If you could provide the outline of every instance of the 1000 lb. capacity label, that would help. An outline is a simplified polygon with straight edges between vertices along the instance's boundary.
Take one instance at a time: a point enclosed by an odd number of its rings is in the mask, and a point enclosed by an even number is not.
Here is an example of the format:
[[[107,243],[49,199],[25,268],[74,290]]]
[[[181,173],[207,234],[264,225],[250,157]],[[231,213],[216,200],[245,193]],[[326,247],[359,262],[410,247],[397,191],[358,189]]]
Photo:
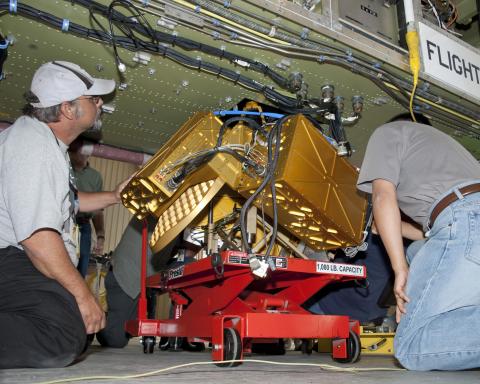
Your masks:
[[[365,267],[363,266],[348,264],[333,263],[325,262],[316,262],[316,272],[321,273],[343,275],[361,277],[365,277]]]

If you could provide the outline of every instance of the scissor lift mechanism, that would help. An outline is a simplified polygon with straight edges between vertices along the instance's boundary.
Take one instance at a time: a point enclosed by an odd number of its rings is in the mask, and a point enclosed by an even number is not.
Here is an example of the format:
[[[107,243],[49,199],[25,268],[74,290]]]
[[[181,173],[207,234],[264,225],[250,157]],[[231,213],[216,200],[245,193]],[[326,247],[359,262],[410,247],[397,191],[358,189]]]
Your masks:
[[[144,226],[142,244],[141,293],[138,306],[138,319],[126,322],[126,331],[135,336],[186,337],[190,340],[211,341],[213,361],[242,359],[244,351],[250,351],[252,343],[269,342],[283,338],[313,339],[322,338],[332,339],[332,358],[340,362],[352,362],[358,359],[360,351],[359,335],[360,329],[357,321],[351,321],[348,316],[315,315],[302,308],[301,304],[329,283],[367,277],[365,267],[347,264],[330,263],[283,257],[272,257],[276,267],[266,279],[257,279],[251,272],[246,254],[238,251],[225,251],[220,256],[223,273],[218,274],[218,268],[213,268],[210,257],[171,269],[164,273],[146,278],[146,262],[147,230]],[[175,309],[176,319],[161,320],[147,318],[146,286],[168,292]]]

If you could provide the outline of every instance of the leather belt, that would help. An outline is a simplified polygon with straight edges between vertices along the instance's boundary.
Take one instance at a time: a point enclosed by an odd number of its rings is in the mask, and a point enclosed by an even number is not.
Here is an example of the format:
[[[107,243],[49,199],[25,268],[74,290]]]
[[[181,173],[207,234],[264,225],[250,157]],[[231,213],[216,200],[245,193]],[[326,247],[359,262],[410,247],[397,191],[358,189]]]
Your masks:
[[[428,226],[432,227],[436,219],[441,212],[448,206],[452,203],[458,200],[458,196],[454,191],[446,196],[436,204],[430,216],[430,220],[429,221],[430,225]],[[458,189],[462,196],[466,196],[470,194],[480,192],[480,183],[475,183],[477,184],[472,184]]]

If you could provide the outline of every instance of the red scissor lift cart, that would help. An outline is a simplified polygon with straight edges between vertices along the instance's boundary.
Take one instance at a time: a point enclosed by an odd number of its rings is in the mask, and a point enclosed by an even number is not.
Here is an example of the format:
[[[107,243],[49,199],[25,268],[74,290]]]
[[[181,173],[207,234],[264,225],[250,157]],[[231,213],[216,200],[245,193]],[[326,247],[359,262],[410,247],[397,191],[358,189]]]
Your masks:
[[[265,247],[269,255],[276,241],[291,254],[306,257],[295,252],[301,243],[318,252],[360,245],[363,241],[367,201],[355,188],[359,172],[338,152],[341,146],[333,145],[310,119],[300,114],[266,118],[263,114],[267,107],[249,100],[242,108],[257,120],[246,118],[240,110],[231,111],[236,117],[226,119],[214,113],[200,112],[191,117],[164,146],[133,178],[122,193],[123,204],[141,220],[148,215],[157,217],[158,221],[150,240],[151,250],[157,252],[204,214],[209,203],[207,227],[202,224],[207,254],[215,255],[169,270],[165,273],[145,278],[147,232],[144,228],[142,259],[142,289],[137,320],[127,322],[126,329],[131,335],[144,336],[144,351],[154,350],[152,337],[182,337],[193,343],[200,341],[211,341],[213,361],[242,359],[243,353],[251,351],[254,344],[271,344],[284,338],[303,339],[330,338],[333,343],[333,359],[344,362],[356,361],[360,353],[359,324],[345,316],[313,315],[300,306],[328,283],[366,278],[365,267],[283,257],[264,258],[254,255]],[[167,320],[147,319],[146,286],[168,292],[175,310],[175,318]],[[217,254],[218,247],[213,239],[216,225],[226,226],[216,233],[222,240],[222,246],[249,251],[248,255],[239,251],[225,251]],[[279,225],[295,240],[276,231]],[[241,247],[235,237],[238,226],[241,232]],[[225,195],[230,199],[224,210],[221,197]],[[269,233],[264,232],[270,225],[263,215],[273,218]],[[263,239],[254,244],[257,231],[263,234]],[[227,231],[227,218],[233,218]],[[236,212],[237,202],[242,209]]]
[[[252,273],[246,253],[235,251],[226,251],[221,254],[216,266],[212,265],[210,257],[172,269],[145,279],[146,261],[147,231],[144,227],[143,236],[142,267],[142,287],[138,310],[138,319],[126,322],[126,331],[135,336],[185,337],[193,341],[211,341],[213,361],[232,360],[241,360],[244,352],[251,351],[252,344],[273,342],[281,338],[310,339],[325,338],[332,339],[332,358],[339,362],[355,362],[360,355],[359,324],[345,316],[314,315],[302,308],[301,304],[330,282],[366,278],[365,266],[361,266],[282,257],[272,257],[275,267],[266,278],[259,279]],[[168,292],[175,309],[176,319],[162,320],[147,318],[146,286]],[[235,366],[239,362],[218,364],[224,366]],[[149,347],[153,350],[153,342]]]

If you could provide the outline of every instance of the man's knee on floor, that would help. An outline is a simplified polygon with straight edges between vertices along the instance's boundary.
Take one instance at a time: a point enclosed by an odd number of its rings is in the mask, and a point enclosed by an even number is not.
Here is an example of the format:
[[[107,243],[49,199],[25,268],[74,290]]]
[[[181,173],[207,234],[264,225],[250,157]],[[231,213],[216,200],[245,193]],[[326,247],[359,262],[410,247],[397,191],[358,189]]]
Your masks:
[[[440,364],[441,359],[436,359],[432,354],[428,341],[431,335],[428,326],[427,326],[405,335],[404,332],[401,337],[397,332],[394,342],[395,357],[404,368],[414,371],[428,371],[438,369],[443,369],[437,364]]]
[[[64,367],[74,362],[86,349],[86,333],[72,332],[54,327],[42,327],[43,332],[47,331],[49,335],[49,339],[45,338],[42,343],[38,345],[38,353],[36,359],[38,359],[38,366],[47,368]]]
[[[55,293],[44,293],[42,300],[42,306],[49,310],[50,314],[37,320],[37,330],[45,335],[44,337],[45,360],[45,365],[54,364],[58,366],[64,366],[69,364],[75,360],[84,351],[86,343],[86,332],[82,317],[75,302]]]
[[[128,344],[130,337],[124,332],[118,332],[116,333],[108,332],[108,330],[98,332],[96,336],[98,341],[103,347],[116,348],[124,348]]]
[[[30,341],[28,348],[12,348],[11,353],[3,359],[9,361],[3,367],[0,363],[1,368],[61,368],[69,365],[75,361],[80,355],[85,344],[85,339],[80,334],[75,340],[54,326],[51,326],[42,321],[31,322],[30,330],[25,330],[25,334],[30,335],[26,338]]]
[[[78,358],[78,354],[74,351],[66,351],[60,354],[56,354],[56,356],[52,356],[48,357],[38,358],[38,364],[35,368],[62,368],[67,366],[71,364]]]
[[[417,371],[428,371],[436,368],[427,367],[423,362],[422,356],[416,355],[405,355],[399,356],[395,355],[395,356],[402,367],[408,370]]]

